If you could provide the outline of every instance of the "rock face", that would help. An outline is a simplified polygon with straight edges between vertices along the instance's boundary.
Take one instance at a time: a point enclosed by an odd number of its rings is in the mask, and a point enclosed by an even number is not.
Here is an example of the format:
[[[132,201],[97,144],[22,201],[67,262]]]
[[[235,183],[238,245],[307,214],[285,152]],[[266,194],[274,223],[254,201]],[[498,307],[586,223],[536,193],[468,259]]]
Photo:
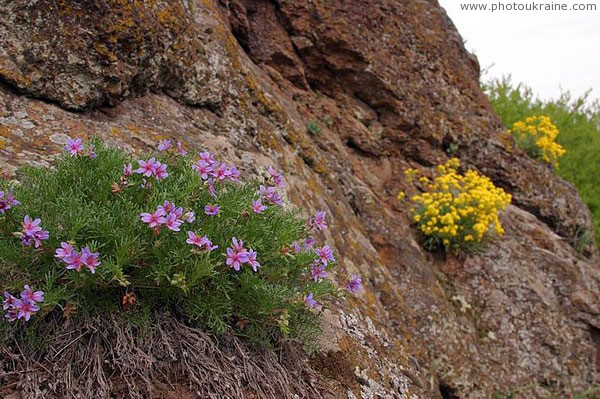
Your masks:
[[[5,176],[13,177],[18,165],[49,164],[69,136],[96,136],[133,151],[151,148],[160,137],[179,139],[189,148],[213,150],[251,174],[271,164],[287,172],[291,202],[315,209],[326,209],[335,222],[326,239],[336,246],[344,271],[361,274],[367,290],[356,300],[331,305],[325,315],[321,351],[308,360],[328,390],[323,397],[486,398],[522,391],[525,398],[568,397],[598,382],[600,366],[600,263],[597,250],[581,241],[582,232],[591,230],[590,216],[573,186],[554,176],[551,170],[515,149],[479,87],[478,61],[464,49],[458,33],[436,0],[291,1],[285,0],[87,0],[79,1],[0,1],[0,165]],[[501,217],[507,234],[491,243],[485,254],[457,257],[422,250],[406,208],[395,195],[409,186],[402,172],[412,166],[425,171],[447,159],[449,151],[511,193],[514,201]],[[322,130],[312,135],[306,127],[317,120]],[[295,392],[300,396],[314,397],[315,393]]]

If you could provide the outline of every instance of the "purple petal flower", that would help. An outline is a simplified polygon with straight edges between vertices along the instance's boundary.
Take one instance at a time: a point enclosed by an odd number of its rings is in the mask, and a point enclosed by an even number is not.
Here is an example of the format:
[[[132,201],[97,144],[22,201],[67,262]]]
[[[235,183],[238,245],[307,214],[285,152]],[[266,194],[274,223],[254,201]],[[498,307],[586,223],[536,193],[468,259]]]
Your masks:
[[[24,234],[31,236],[32,236],[37,232],[42,231],[42,228],[40,227],[41,221],[40,219],[31,220],[31,219],[28,214],[27,216],[26,214],[22,223],[23,230]]]
[[[267,206],[266,206],[262,204],[262,200],[259,198],[260,199],[254,200],[252,202],[252,208],[255,213],[261,213],[267,209]]]
[[[219,206],[214,204],[207,204],[205,207],[205,214],[211,216],[215,216],[219,214],[220,210]]]
[[[63,259],[62,261],[67,265],[65,269],[71,270],[75,270],[79,272],[81,271],[83,265],[83,259],[82,254],[78,253],[77,251],[73,251],[73,252],[70,256]]]
[[[35,248],[39,248],[41,244],[41,241],[46,240],[49,238],[49,231],[42,230],[42,231],[37,232],[33,235],[34,245]]]
[[[187,155],[187,151],[183,148],[182,143],[179,141],[177,141],[176,146],[176,150],[178,154],[182,156],[186,156]]]
[[[187,234],[188,234],[188,238],[185,242],[191,245],[195,245],[199,247],[203,247],[205,244],[205,237],[202,237],[198,235],[194,232],[192,231],[188,231]]]
[[[161,225],[166,223],[165,212],[160,206],[154,213],[144,213],[140,214],[142,222],[150,224],[149,227],[154,228]]]
[[[87,151],[87,154],[89,158],[93,159],[97,158],[97,154],[95,152],[95,146],[94,144],[90,144]]]
[[[154,172],[154,176],[155,176],[157,180],[162,180],[168,177],[168,173],[166,172],[167,166],[166,164],[161,164],[163,163],[158,162],[158,166],[155,168]]]
[[[65,146],[65,150],[68,152],[72,155],[80,155],[83,153],[84,147],[82,144],[82,140],[80,139],[72,140],[74,139],[69,139],[66,145]]]
[[[188,223],[193,223],[195,220],[195,213],[192,211],[187,211],[181,218],[182,220]]]
[[[12,295],[6,291],[3,294],[4,298],[3,303],[3,310],[6,310],[14,307],[14,301],[18,298],[16,298]]]
[[[346,289],[352,293],[356,294],[362,290],[362,282],[360,276],[356,275],[352,275],[349,281],[346,286]]]
[[[291,245],[294,253],[298,253],[302,251],[302,247],[301,246],[298,242],[299,241],[294,241]]]
[[[65,242],[61,242],[60,244],[61,248],[56,249],[55,253],[55,257],[56,257],[62,260],[72,255],[73,251],[73,248],[69,243]]]
[[[326,245],[321,248],[317,248],[316,247],[315,252],[320,261],[326,266],[327,266],[329,261],[333,262],[335,261],[331,248],[327,245]]]
[[[317,282],[321,279],[327,278],[328,274],[325,270],[326,266],[322,264],[320,265],[317,263],[313,263],[311,266],[311,278],[315,281],[313,282]]]
[[[239,252],[235,251],[231,248],[226,248],[227,255],[226,264],[234,269],[234,270],[239,271],[242,264],[247,262],[248,260],[247,256],[247,252]]]
[[[217,194],[214,186],[214,182],[212,178],[209,178],[207,181],[208,188],[209,192],[213,198],[217,199]]]
[[[128,177],[132,175],[133,174],[133,170],[132,165],[133,164],[129,163],[125,165],[124,166],[123,171],[123,175],[126,177]]]
[[[180,231],[180,225],[182,224],[182,220],[178,219],[176,215],[173,212],[166,217],[165,225],[167,226],[168,230],[169,229],[176,232]]]
[[[305,251],[310,251],[316,243],[316,239],[315,238],[311,236],[312,237],[307,237],[304,241],[304,245]]]
[[[257,272],[260,265],[258,261],[257,260],[258,253],[256,252],[252,249],[250,249],[247,253],[247,260],[246,262],[250,264],[254,272]]]
[[[276,185],[277,186],[282,188],[285,187],[285,182],[281,173],[272,167],[270,165],[268,168],[268,172],[273,181]]]
[[[9,322],[12,322],[17,320],[18,312],[15,308],[12,308],[6,313],[5,318],[7,318]]]
[[[24,289],[21,293],[21,298],[28,301],[33,302],[42,302],[44,299],[44,292],[42,291],[35,291],[35,292],[31,289],[29,285],[24,285]]]
[[[29,321],[31,316],[41,309],[33,302],[26,300],[22,300],[16,299],[14,302],[14,309],[17,310],[17,318],[19,319],[23,318],[27,321]]]
[[[3,214],[13,206],[17,206],[21,204],[20,202],[15,199],[12,192],[6,193],[2,191],[0,191],[0,213]]]
[[[232,247],[234,251],[239,252],[244,252],[247,250],[244,248],[244,244],[242,240],[241,239],[239,240],[235,237],[233,237],[232,240]]]
[[[328,229],[327,228],[328,226],[325,220],[326,215],[326,211],[318,211],[313,220],[314,225],[320,230]]]
[[[139,160],[138,163],[140,167],[139,168],[135,170],[135,173],[144,175],[144,176],[148,177],[152,176],[155,172],[156,169],[160,166],[160,162],[156,161],[157,160],[153,157],[148,160],[149,161]]]
[[[279,193],[275,187],[266,187],[262,184],[259,188],[259,192],[262,197],[272,203],[280,206],[282,205],[282,201],[281,197]]]
[[[210,153],[206,151],[199,153],[197,155],[200,159],[201,160],[205,162],[209,165],[212,166],[216,166],[215,164],[219,165],[217,164],[219,163],[215,161],[214,156]]]
[[[158,150],[161,151],[165,151],[171,148],[172,144],[171,140],[166,139],[161,141],[160,141],[158,145]]]
[[[192,167],[198,174],[201,178],[203,180],[208,180],[213,170],[213,167],[207,162],[203,160],[197,160],[192,166]]]
[[[222,163],[215,169],[214,169],[212,173],[212,177],[217,181],[222,181],[229,178],[231,175],[231,171],[227,164],[226,163]]]
[[[92,253],[89,248],[86,246],[82,248],[81,253],[81,261],[83,265],[88,267],[91,273],[94,274],[95,272],[95,268],[99,266],[100,264],[99,259],[98,261],[99,256],[99,252]]]
[[[309,293],[304,297],[304,301],[307,307],[309,308],[313,308],[319,310],[323,309],[322,308],[322,305],[316,301],[313,297],[313,293]]]

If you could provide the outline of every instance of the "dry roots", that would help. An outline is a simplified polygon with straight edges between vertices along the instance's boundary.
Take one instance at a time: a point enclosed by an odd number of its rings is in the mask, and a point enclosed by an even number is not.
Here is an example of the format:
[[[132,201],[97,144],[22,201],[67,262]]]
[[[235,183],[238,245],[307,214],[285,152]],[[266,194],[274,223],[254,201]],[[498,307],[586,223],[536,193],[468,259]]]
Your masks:
[[[86,322],[70,321],[50,324],[50,337],[45,350],[30,354],[17,339],[1,348],[0,394],[13,391],[20,392],[23,398],[253,398],[321,398],[328,395],[325,388],[318,385],[318,376],[308,365],[300,352],[290,347],[278,352],[250,349],[239,338],[229,337],[221,341],[199,329],[190,327],[168,315],[164,314],[156,316],[156,324],[150,329],[143,331],[115,317],[110,319],[95,318]]]

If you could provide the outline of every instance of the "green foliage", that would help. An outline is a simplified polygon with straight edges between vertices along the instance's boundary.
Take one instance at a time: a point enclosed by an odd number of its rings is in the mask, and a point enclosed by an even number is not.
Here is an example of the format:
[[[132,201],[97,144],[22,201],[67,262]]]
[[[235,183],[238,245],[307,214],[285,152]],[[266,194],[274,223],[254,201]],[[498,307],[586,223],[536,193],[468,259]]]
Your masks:
[[[319,121],[313,120],[315,121],[310,122],[308,126],[307,127],[308,132],[313,135],[316,135],[320,133],[322,129],[322,128],[318,122]]]
[[[566,154],[561,158],[560,167],[556,172],[565,179],[574,183],[578,190],[580,195],[591,211],[593,216],[596,235],[596,242],[600,247],[600,172],[600,106],[600,102],[590,100],[589,92],[580,97],[575,98],[568,92],[563,93],[558,99],[554,100],[543,101],[535,97],[531,89],[521,84],[515,85],[508,76],[503,78],[490,81],[483,86],[494,109],[508,128],[516,122],[535,115],[548,115],[561,132],[556,141],[567,150]]]
[[[301,240],[309,234],[304,222],[297,213],[275,205],[259,214],[252,211],[251,201],[256,198],[260,182],[240,183],[228,182],[217,185],[218,200],[212,197],[200,177],[191,167],[194,158],[169,154],[153,155],[168,166],[169,177],[160,181],[153,180],[151,189],[142,188],[142,175],[123,176],[123,165],[132,161],[121,151],[96,143],[97,159],[84,156],[63,156],[53,169],[37,167],[20,170],[21,183],[11,188],[22,205],[14,207],[0,217],[0,290],[18,294],[26,283],[46,293],[41,311],[29,322],[39,322],[45,317],[75,312],[80,315],[93,315],[120,312],[147,314],[158,310],[169,310],[191,323],[199,324],[219,334],[231,331],[267,346],[280,337],[299,338],[309,345],[319,331],[319,314],[306,306],[302,298],[311,291],[318,302],[332,296],[336,291],[332,283],[325,279],[315,283],[310,277],[310,264],[316,259],[313,252],[294,253],[286,249],[296,240]],[[182,224],[180,232],[172,231],[163,226],[156,232],[140,219],[140,213],[153,211],[166,200],[196,213],[196,221]],[[101,264],[93,275],[86,269],[79,272],[67,269],[54,255],[61,242],[69,242],[77,249],[87,246],[100,253]],[[231,247],[232,237],[242,239],[246,248],[256,250],[261,267],[255,272],[245,263],[238,273],[226,264],[226,248]],[[14,233],[21,229],[20,223],[25,215],[41,219],[41,224],[51,237],[37,249],[23,246]],[[188,229],[209,237],[218,248],[210,252],[186,243]],[[204,205],[217,202],[221,211],[216,217],[204,214]],[[8,334],[9,323],[0,321],[0,335]],[[9,188],[9,182],[0,181],[0,190]],[[21,320],[9,326],[18,329],[23,326]]]

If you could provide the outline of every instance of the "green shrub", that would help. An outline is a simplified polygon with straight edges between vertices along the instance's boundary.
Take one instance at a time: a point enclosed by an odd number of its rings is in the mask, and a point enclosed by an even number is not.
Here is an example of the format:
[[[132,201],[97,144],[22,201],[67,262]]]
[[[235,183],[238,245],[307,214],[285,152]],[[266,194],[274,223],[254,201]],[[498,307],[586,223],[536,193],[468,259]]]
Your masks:
[[[550,117],[561,133],[556,140],[566,150],[566,154],[560,158],[560,167],[556,171],[559,176],[575,184],[581,197],[592,213],[597,245],[600,246],[600,172],[600,106],[600,102],[591,100],[589,92],[580,97],[575,98],[568,92],[563,93],[558,99],[543,101],[535,97],[531,89],[521,84],[515,85],[508,76],[503,78],[492,80],[484,84],[484,88],[496,113],[500,116],[506,126],[510,127],[517,122],[536,115],[546,115]]]
[[[320,302],[336,295],[338,291],[327,276],[336,263],[327,245],[317,249],[310,234],[326,226],[324,211],[306,221],[299,218],[297,211],[286,209],[276,188],[284,184],[280,173],[269,167],[269,178],[262,182],[239,183],[237,169],[224,163],[219,163],[207,152],[192,156],[184,156],[185,151],[178,146],[178,153],[166,151],[142,157],[138,174],[129,165],[134,162],[123,152],[96,142],[97,156],[92,145],[86,154],[80,141],[71,140],[67,148],[73,154],[62,157],[53,169],[34,167],[20,171],[20,184],[10,187],[8,182],[0,180],[0,243],[0,292],[4,290],[7,319],[25,318],[11,302],[17,301],[42,308],[31,321],[75,313],[81,315],[169,310],[190,323],[198,324],[220,334],[230,331],[267,345],[280,337],[297,337],[310,344],[318,332]],[[32,291],[17,299],[24,285],[32,286]],[[44,291],[43,298],[30,298],[36,290]],[[16,319],[11,328],[20,328],[25,321]],[[10,205],[10,194],[22,203]],[[148,165],[148,176],[142,175],[144,164]],[[30,223],[21,222],[30,215]]]
[[[320,133],[322,129],[322,128],[319,123],[315,120],[315,121],[310,122],[308,126],[307,127],[308,132],[313,135],[316,135]]]

